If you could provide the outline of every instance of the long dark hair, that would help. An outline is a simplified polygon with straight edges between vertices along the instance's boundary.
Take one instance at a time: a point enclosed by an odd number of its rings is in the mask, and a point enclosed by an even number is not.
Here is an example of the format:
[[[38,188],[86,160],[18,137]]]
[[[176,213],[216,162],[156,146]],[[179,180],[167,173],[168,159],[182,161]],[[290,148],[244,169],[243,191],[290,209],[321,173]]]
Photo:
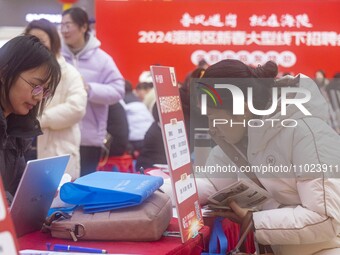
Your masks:
[[[24,35],[13,38],[0,48],[0,102],[2,107],[10,105],[9,93],[10,89],[22,72],[38,67],[45,66],[47,70],[44,79],[45,84],[49,80],[48,88],[51,92],[53,96],[61,77],[60,67],[53,53],[44,46],[37,37],[29,35]],[[35,117],[42,114],[47,99],[43,99],[40,104],[34,107],[30,112],[31,115]]]
[[[25,30],[25,34],[29,34],[31,30],[36,29],[38,29],[44,31],[48,36],[50,40],[51,48],[51,50],[56,57],[59,53],[61,48],[61,42],[57,29],[54,24],[53,24],[49,21],[45,19],[41,19],[39,20],[35,20],[29,23],[26,28]]]
[[[253,91],[253,102],[255,109],[262,110],[266,108],[271,99],[271,89],[274,85],[274,79],[277,75],[278,71],[277,65],[273,62],[269,61],[262,66],[255,67],[249,66],[238,60],[227,59],[210,66],[207,68],[202,77],[202,82],[206,81],[208,83],[214,83],[221,82],[235,85],[242,90],[246,101],[247,97],[247,93],[249,86]],[[227,110],[231,110],[233,106],[233,99],[231,94],[226,90],[216,89],[220,96],[223,104],[219,105],[215,105],[208,99],[208,106]]]

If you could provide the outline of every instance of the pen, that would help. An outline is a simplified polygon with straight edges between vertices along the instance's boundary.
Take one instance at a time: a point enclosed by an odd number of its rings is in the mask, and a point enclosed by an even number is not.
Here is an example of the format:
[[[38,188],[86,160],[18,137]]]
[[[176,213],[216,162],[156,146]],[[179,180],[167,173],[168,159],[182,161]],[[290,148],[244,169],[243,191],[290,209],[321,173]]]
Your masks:
[[[70,245],[56,244],[55,243],[53,250],[56,251],[67,251],[92,253],[106,254],[107,252],[106,250],[93,248],[83,247]]]

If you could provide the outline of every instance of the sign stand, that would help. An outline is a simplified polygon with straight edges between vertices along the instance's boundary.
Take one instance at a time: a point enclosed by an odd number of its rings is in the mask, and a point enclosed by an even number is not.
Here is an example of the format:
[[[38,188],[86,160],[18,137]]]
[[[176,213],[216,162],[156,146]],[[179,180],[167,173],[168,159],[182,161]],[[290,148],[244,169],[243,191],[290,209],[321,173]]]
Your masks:
[[[200,228],[204,225],[198,198],[197,188],[191,165],[189,145],[184,122],[184,118],[182,108],[174,67],[155,66],[151,66],[151,70],[156,94],[156,100],[162,133],[172,186],[174,193],[182,242],[184,242],[197,235]]]

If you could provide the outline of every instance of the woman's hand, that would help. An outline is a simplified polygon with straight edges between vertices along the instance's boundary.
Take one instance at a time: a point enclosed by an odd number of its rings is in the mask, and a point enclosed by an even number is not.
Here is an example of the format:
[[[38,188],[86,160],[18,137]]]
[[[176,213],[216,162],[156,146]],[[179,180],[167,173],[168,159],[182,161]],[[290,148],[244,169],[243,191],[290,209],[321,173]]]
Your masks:
[[[220,209],[211,211],[206,213],[207,216],[218,216],[227,218],[234,222],[239,224],[241,225],[248,224],[252,219],[252,213],[253,212],[248,209],[240,207],[236,202],[232,200],[228,204],[228,205],[231,209],[230,210],[226,210]]]

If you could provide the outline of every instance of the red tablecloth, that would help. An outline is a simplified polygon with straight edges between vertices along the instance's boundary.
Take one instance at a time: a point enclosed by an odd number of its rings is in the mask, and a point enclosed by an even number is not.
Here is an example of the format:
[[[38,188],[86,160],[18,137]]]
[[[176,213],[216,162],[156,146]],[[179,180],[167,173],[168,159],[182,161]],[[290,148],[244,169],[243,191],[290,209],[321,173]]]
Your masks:
[[[225,234],[228,240],[228,247],[227,251],[233,250],[237,244],[239,239],[240,227],[239,225],[233,222],[228,219],[224,219],[222,223],[222,226]],[[246,252],[249,253],[254,253],[255,251],[254,239],[254,235],[252,232],[248,234],[245,244]],[[212,231],[213,222],[215,218],[211,218],[205,217],[204,220],[204,224],[210,227],[211,231]]]
[[[134,254],[157,255],[200,255],[204,247],[207,247],[210,233],[209,227],[205,226],[200,231],[199,235],[183,244],[180,238],[176,237],[162,237],[160,240],[152,242],[125,242],[103,241],[83,241],[73,242],[70,240],[52,238],[49,234],[43,233],[39,231],[31,233],[19,238],[19,244],[20,250],[29,249],[46,250],[46,243],[57,244],[66,244],[96,248],[107,250],[110,253],[130,253]],[[178,231],[179,228],[177,219],[173,218],[168,228],[169,231]]]

